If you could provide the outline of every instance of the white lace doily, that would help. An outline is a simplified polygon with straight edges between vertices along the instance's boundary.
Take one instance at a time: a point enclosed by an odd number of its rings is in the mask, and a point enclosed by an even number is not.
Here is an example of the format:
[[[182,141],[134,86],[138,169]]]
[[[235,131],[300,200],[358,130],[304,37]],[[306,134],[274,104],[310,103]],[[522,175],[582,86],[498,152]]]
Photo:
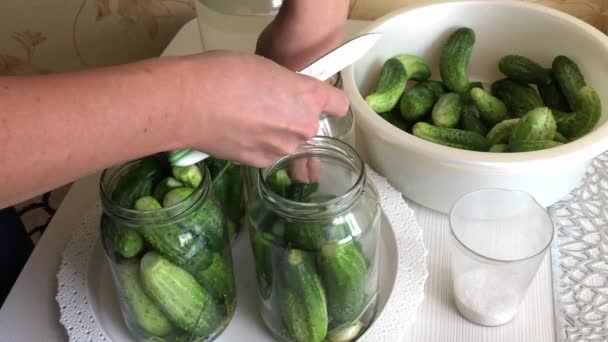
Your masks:
[[[424,287],[428,274],[426,258],[427,252],[423,240],[422,230],[417,223],[413,210],[407,206],[400,194],[382,177],[377,174],[368,167],[368,176],[378,191],[382,208],[392,227],[395,240],[397,258],[395,262],[397,266],[394,285],[389,294],[388,300],[380,312],[376,316],[372,325],[359,340],[367,342],[394,341],[399,340],[415,320],[417,310],[424,297]],[[56,299],[60,309],[60,321],[64,326],[71,341],[110,341],[96,319],[89,295],[88,273],[92,252],[99,237],[99,221],[101,214],[101,208],[98,204],[83,215],[83,218],[66,247],[58,275],[58,292]]]

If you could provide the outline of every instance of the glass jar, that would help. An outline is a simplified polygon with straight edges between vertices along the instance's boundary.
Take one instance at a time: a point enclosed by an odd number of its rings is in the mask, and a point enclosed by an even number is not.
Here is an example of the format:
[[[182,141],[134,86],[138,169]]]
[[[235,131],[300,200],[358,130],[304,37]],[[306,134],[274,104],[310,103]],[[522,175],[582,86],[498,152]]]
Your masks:
[[[371,324],[376,311],[378,287],[378,255],[380,220],[380,207],[377,191],[366,179],[365,167],[355,150],[349,145],[337,139],[328,137],[315,137],[303,145],[293,154],[283,158],[270,167],[258,170],[255,189],[248,198],[247,217],[250,237],[255,263],[259,297],[261,302],[261,314],[266,324],[275,335],[285,341],[320,341],[327,340],[353,341]]]
[[[181,169],[170,168],[166,158],[155,155],[103,171],[99,188],[103,209],[100,227],[102,241],[111,270],[124,321],[135,340],[174,341],[209,341],[220,335],[231,319],[235,308],[236,298],[229,239],[224,214],[213,195],[209,171],[204,163]],[[161,196],[158,184],[163,183],[173,173],[179,185],[168,190]]]

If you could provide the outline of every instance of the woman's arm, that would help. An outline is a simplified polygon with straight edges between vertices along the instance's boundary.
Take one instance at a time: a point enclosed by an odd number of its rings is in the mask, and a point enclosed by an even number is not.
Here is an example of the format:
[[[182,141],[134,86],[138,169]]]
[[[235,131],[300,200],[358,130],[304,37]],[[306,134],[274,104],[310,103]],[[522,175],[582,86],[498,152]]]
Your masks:
[[[322,111],[343,115],[349,106],[344,95],[321,82],[294,73],[266,59],[252,55],[226,52],[214,52],[184,57],[163,57],[130,64],[76,73],[22,77],[0,77],[0,155],[3,159],[0,168],[0,208],[34,196],[104,168],[153,153],[185,147],[196,148],[216,156],[256,166],[264,166],[295,149],[297,145],[314,134]]]
[[[271,24],[267,27],[259,37],[256,52],[261,55],[271,59],[292,70],[299,70],[339,45],[343,41],[344,27],[348,14],[349,0],[285,0],[278,14]]]

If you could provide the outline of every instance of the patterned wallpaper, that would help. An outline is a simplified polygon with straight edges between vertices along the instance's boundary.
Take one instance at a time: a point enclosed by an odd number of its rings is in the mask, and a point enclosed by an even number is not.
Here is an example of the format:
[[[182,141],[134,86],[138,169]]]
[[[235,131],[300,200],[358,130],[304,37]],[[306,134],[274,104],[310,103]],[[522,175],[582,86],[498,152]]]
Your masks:
[[[0,5],[0,75],[23,75],[71,71],[100,66],[125,63],[159,55],[183,24],[196,16],[192,0],[49,0],[3,0]],[[34,241],[38,239],[67,190],[67,186],[21,204],[17,208]],[[608,0],[523,0],[536,2],[556,8],[581,18],[608,33]],[[425,0],[351,0],[351,19],[372,19],[407,4],[421,2]]]

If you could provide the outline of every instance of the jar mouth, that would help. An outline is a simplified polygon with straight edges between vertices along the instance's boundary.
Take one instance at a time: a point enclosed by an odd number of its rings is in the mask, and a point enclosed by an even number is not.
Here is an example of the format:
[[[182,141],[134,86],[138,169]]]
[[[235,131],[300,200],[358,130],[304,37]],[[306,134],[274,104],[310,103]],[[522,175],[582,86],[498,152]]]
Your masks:
[[[321,136],[316,136],[300,146],[294,153],[280,159],[268,168],[258,170],[258,190],[261,198],[272,210],[285,217],[305,221],[310,221],[327,219],[351,208],[359,199],[366,186],[365,166],[356,150],[348,144],[336,138]],[[278,171],[284,169],[293,162],[300,159],[319,160],[318,168],[322,168],[324,161],[330,161],[343,167],[343,171],[352,173],[350,183],[337,193],[329,194],[321,194],[323,187],[323,179],[319,179],[321,195],[315,197],[313,201],[300,201],[288,198],[274,191],[267,177]]]
[[[202,174],[202,179],[200,183],[188,197],[181,201],[171,206],[153,210],[138,210],[131,208],[122,207],[112,200],[111,194],[113,192],[117,182],[129,169],[141,161],[141,159],[133,161],[114,167],[106,169],[102,172],[99,185],[100,194],[102,205],[104,211],[122,224],[134,226],[140,226],[145,223],[156,223],[161,222],[165,224],[177,223],[197,209],[199,203],[205,200],[208,196],[210,185],[210,173],[205,163],[201,162],[196,164],[199,168]]]

